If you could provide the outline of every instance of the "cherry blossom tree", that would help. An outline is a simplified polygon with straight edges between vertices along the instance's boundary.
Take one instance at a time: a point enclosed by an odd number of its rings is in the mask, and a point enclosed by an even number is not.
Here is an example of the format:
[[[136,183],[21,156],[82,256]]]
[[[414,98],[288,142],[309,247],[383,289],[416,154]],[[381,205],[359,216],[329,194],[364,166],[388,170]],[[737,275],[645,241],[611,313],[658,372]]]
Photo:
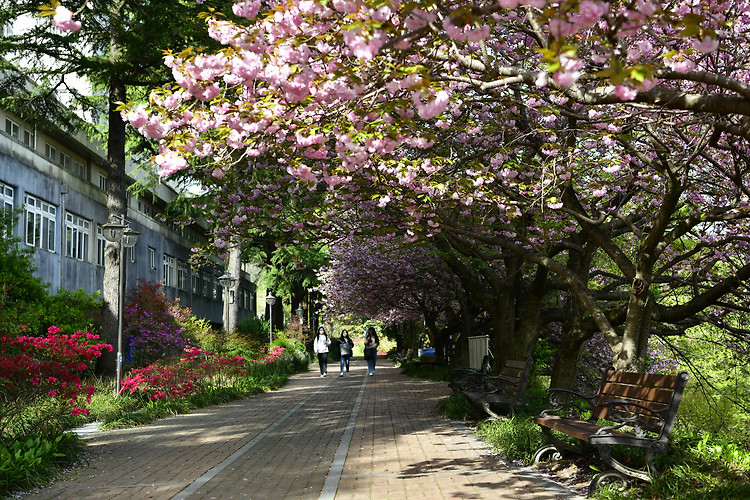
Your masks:
[[[432,346],[441,354],[454,343],[464,344],[464,337],[472,331],[473,321],[463,324],[472,314],[466,314],[468,307],[459,281],[446,265],[436,248],[426,244],[408,244],[402,239],[373,236],[350,238],[339,242],[331,248],[331,257],[329,265],[323,268],[320,274],[321,284],[319,288],[326,300],[323,312],[325,316],[350,316],[377,320],[390,324],[412,321],[424,322]]]
[[[233,4],[237,19],[209,18],[209,34],[226,47],[222,51],[169,53],[165,60],[177,83],[153,91],[148,105],[123,106],[123,116],[143,134],[160,142],[155,160],[165,177],[179,171],[205,172],[217,178],[247,179],[225,202],[254,213],[245,223],[225,224],[239,235],[257,223],[294,228],[302,235],[326,233],[332,237],[367,231],[403,235],[411,241],[443,234],[454,248],[496,263],[511,256],[524,262],[502,272],[563,292],[583,337],[599,330],[613,349],[617,369],[642,370],[649,335],[676,333],[702,322],[722,322],[743,300],[750,266],[746,255],[748,100],[746,30],[750,3],[740,0],[720,2],[490,0],[469,2],[332,1],[262,2],[246,0]],[[319,208],[291,214],[275,199],[282,195],[304,196],[305,191],[325,196]],[[401,214],[369,229],[360,226],[362,210]],[[506,311],[505,323],[517,325],[517,309]],[[556,299],[540,294],[529,305]]]

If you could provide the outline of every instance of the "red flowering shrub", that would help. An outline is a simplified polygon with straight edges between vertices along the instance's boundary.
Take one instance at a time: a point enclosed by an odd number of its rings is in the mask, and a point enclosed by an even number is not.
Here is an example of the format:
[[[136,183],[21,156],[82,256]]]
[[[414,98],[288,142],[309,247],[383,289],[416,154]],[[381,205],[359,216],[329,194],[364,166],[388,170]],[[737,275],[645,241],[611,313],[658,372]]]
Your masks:
[[[47,337],[22,336],[18,337],[0,336],[0,438],[1,442],[10,437],[44,431],[50,426],[54,425],[57,418],[66,413],[73,415],[88,414],[83,398],[89,403],[95,387],[82,384],[81,376],[101,354],[103,350],[112,351],[112,345],[97,342],[99,336],[79,331],[71,335],[61,334],[61,330],[54,326],[49,328]]]
[[[188,346],[184,348],[184,354],[178,360],[162,360],[140,369],[133,369],[128,372],[128,376],[122,383],[121,392],[128,392],[133,394],[139,391],[147,395],[151,400],[182,398],[187,397],[211,385],[221,386],[234,376],[244,374],[246,360],[242,357],[224,358],[215,353]]]

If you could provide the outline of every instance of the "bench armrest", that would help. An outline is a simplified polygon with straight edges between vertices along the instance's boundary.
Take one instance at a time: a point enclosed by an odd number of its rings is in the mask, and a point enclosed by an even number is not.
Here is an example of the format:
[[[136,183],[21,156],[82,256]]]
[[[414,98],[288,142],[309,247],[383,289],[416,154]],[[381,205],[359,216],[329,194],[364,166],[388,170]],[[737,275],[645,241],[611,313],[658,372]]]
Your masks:
[[[450,388],[455,389],[473,390],[484,387],[484,381],[487,376],[478,370],[463,367],[454,370],[455,375],[453,380],[448,384]]]
[[[594,408],[596,396],[586,396],[577,392],[570,390],[558,388],[551,388],[547,390],[550,402],[554,408],[544,410],[540,415],[541,417],[557,414],[570,418],[575,418],[582,419],[584,414]]]
[[[485,391],[499,393],[515,393],[518,389],[518,382],[508,380],[507,378],[500,376],[487,376],[484,380]]]
[[[636,436],[645,437],[648,432],[660,433],[664,425],[665,420],[665,416],[669,408],[668,406],[658,410],[630,401],[622,400],[607,400],[601,405],[607,408],[607,414],[606,419],[616,423],[619,425],[608,427],[604,427],[597,432],[597,434],[620,428],[626,425],[632,426],[635,431]]]

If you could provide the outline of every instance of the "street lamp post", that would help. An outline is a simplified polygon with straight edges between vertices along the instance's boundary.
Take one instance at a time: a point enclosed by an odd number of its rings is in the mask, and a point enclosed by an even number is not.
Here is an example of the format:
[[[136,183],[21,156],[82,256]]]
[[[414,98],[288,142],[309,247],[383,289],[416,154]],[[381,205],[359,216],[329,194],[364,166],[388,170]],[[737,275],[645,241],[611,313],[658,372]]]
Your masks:
[[[296,311],[299,320],[300,336],[302,336],[303,332],[303,327],[304,319],[303,317],[304,311],[300,304]]]
[[[121,223],[110,223],[102,225],[103,234],[109,242],[119,243],[119,269],[118,292],[118,332],[116,370],[116,380],[115,395],[119,395],[121,381],[122,359],[122,341],[123,325],[124,303],[124,258],[124,248],[134,247],[140,233],[131,230],[129,226],[123,223],[124,218],[119,216]]]
[[[273,306],[276,302],[276,298],[269,290],[269,292],[266,298],[266,303],[269,307],[269,348],[272,342],[273,322]]]
[[[225,331],[228,333],[227,325],[229,322],[229,290],[234,284],[238,279],[226,273],[217,279],[224,290],[224,314],[223,323]]]

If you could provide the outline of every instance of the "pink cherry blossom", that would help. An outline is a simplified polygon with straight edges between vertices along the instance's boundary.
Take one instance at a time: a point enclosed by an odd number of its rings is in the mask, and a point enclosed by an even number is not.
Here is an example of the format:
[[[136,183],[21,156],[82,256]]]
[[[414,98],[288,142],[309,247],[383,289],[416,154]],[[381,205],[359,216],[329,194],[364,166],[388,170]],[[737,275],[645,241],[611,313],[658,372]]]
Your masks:
[[[58,5],[55,10],[55,14],[52,23],[54,26],[62,31],[67,31],[76,32],[80,30],[82,26],[81,22],[72,20],[72,12],[63,6],[62,5]]]

